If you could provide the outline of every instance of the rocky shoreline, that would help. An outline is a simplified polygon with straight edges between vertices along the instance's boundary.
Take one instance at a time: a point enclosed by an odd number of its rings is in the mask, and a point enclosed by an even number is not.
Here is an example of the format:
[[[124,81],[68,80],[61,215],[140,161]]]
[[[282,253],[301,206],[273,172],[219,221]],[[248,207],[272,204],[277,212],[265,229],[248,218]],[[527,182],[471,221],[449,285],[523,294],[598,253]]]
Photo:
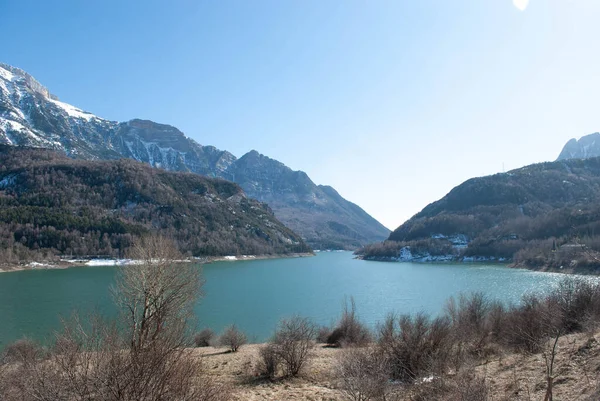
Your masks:
[[[430,263],[477,263],[496,264],[503,265],[510,268],[523,269],[540,272],[583,275],[600,276],[600,270],[590,267],[575,267],[571,266],[563,267],[556,267],[547,265],[537,266],[533,266],[520,263],[514,263],[510,259],[480,256],[478,257],[461,257],[454,255],[448,255],[426,256],[408,259],[399,257],[371,256],[367,257],[360,255],[355,255],[356,259],[371,261],[399,263],[421,263],[425,264]]]

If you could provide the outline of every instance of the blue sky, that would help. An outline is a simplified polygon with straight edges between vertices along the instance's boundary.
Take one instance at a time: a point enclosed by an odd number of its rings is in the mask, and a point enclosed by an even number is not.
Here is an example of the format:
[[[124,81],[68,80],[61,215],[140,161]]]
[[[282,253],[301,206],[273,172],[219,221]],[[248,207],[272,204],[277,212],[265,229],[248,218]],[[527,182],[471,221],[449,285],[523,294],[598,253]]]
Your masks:
[[[174,125],[200,143],[228,150],[239,157],[251,148],[307,173],[316,183],[330,185],[392,229],[466,179],[542,161],[554,160],[567,140],[600,130],[599,96],[600,92],[600,0],[531,0],[523,12],[509,0],[461,0],[367,1],[342,0],[138,1],[59,1],[0,0],[2,42],[0,60],[27,70],[63,100],[105,118],[122,121],[140,117]]]

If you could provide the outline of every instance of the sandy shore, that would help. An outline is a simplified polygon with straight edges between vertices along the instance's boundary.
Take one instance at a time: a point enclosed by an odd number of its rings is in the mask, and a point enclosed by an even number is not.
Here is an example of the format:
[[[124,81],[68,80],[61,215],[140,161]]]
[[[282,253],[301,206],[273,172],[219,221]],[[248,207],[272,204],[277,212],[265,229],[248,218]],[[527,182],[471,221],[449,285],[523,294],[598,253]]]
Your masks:
[[[89,259],[83,258],[75,260],[61,260],[57,262],[32,262],[15,265],[0,265],[0,273],[13,272],[27,270],[66,269],[67,268],[78,268],[90,266],[123,266],[137,262],[129,259]],[[184,262],[205,264],[222,261],[227,261],[231,262],[240,261],[269,259],[292,258],[315,256],[313,253],[294,253],[292,254],[258,255],[222,256],[195,258],[186,259]]]

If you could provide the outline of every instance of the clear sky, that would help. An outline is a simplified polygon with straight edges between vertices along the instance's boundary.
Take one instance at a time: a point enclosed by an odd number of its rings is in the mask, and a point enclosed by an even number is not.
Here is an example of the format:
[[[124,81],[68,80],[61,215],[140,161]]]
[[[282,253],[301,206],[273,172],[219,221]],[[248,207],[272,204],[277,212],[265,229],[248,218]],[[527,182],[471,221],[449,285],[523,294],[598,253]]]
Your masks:
[[[121,1],[60,1],[0,0],[0,60],[27,70],[63,100],[105,118],[122,121],[140,117],[174,125],[203,145],[213,145],[239,156],[253,149],[307,173],[318,184],[329,184],[392,229],[466,179],[556,158],[566,140],[600,130],[600,0],[357,0]]]

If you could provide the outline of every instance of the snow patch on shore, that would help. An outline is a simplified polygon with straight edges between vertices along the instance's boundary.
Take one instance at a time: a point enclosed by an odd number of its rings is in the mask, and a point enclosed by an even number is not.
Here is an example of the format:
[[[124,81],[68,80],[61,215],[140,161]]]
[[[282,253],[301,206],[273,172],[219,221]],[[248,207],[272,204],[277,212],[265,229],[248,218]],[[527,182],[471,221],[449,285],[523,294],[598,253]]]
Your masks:
[[[84,265],[89,266],[120,266],[140,264],[142,262],[138,261],[129,259],[94,259],[90,260],[84,261]]]
[[[45,263],[32,262],[27,265],[32,269],[43,269],[54,268],[54,265],[49,264]]]

